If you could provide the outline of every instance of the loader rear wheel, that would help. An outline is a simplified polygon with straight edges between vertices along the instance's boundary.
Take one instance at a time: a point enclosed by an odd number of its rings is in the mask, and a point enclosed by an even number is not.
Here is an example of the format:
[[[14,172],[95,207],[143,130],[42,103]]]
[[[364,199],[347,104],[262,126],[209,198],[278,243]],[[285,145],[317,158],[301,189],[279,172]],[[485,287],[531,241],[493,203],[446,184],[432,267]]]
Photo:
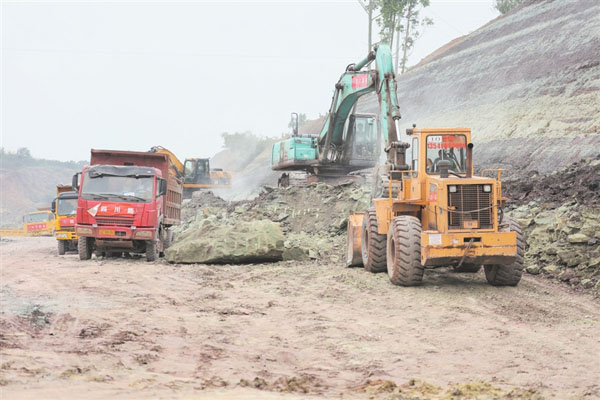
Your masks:
[[[78,237],[78,252],[80,260],[88,260],[91,258],[93,251],[93,247],[90,238],[82,236]]]
[[[153,240],[149,240],[147,241],[146,242],[146,260],[149,262],[155,261],[158,257],[159,256],[158,251],[158,245],[157,241]]]
[[[387,237],[387,269],[390,280],[394,285],[407,286],[415,286],[422,283],[424,268],[421,264],[421,237],[422,225],[418,218],[411,216],[399,216],[392,219]]]
[[[523,268],[525,245],[520,225],[516,220],[510,217],[504,217],[505,224],[505,228],[501,229],[502,232],[516,232],[517,236],[517,253],[515,262],[508,265],[485,265],[484,268],[487,281],[492,285],[497,286],[516,286],[519,282],[522,276]]]
[[[476,264],[471,264],[463,263],[460,267],[456,266],[453,267],[453,271],[459,273],[475,273],[479,271],[481,269],[482,265]]]
[[[64,255],[66,251],[66,241],[64,240],[57,240],[57,245],[58,255]]]
[[[366,270],[373,273],[385,271],[387,266],[386,261],[386,235],[378,233],[378,226],[375,209],[371,208],[366,211],[363,219],[361,247],[363,265]]]

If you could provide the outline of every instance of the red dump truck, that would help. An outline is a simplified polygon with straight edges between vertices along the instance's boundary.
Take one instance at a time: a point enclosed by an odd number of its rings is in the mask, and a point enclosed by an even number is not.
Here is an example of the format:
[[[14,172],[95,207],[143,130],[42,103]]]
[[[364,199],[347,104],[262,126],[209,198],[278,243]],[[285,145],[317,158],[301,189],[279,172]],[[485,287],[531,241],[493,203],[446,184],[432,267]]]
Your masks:
[[[180,223],[183,183],[171,170],[168,155],[159,153],[101,150],[92,149],[90,164],[73,177],[73,187],[78,190],[78,198],[76,232],[78,237],[78,251],[81,260],[90,259],[93,253],[145,253],[147,261],[155,261],[170,244],[172,237],[170,227]]]

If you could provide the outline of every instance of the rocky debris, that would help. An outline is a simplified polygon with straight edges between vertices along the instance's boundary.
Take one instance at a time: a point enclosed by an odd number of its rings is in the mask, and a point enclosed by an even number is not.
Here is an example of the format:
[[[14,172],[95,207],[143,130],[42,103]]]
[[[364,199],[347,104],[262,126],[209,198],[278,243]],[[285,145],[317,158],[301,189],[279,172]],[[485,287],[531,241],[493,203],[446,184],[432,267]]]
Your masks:
[[[182,211],[185,221],[175,229],[176,239],[165,255],[168,262],[189,263],[249,263],[265,261],[327,259],[333,262],[340,262],[344,244],[348,214],[354,212],[363,212],[369,205],[371,191],[360,186],[344,184],[333,186],[321,182],[302,187],[278,188],[264,185],[259,196],[251,201],[226,202],[210,192],[203,192],[194,196],[190,201],[185,203]]]
[[[541,274],[549,278],[556,278],[573,286],[588,289],[593,289],[595,293],[600,293],[600,207],[582,205],[573,200],[553,209],[547,203],[540,203],[533,201],[515,208],[508,213],[519,221],[523,229],[527,245],[525,256],[525,272],[535,275]]]
[[[169,262],[186,263],[244,263],[278,261],[283,259],[284,245],[284,237],[278,224],[268,220],[236,221],[221,215],[213,215],[200,213],[189,230],[183,232],[180,237],[164,254]]]

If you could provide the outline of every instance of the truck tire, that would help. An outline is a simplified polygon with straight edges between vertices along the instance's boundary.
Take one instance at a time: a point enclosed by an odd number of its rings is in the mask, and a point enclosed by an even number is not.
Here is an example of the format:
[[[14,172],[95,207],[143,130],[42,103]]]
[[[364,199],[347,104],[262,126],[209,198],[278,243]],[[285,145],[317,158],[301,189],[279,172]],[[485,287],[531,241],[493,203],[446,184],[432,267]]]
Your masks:
[[[173,240],[173,232],[169,229],[165,229],[164,239],[163,242],[163,246],[164,250],[165,250],[170,247],[171,244]]]
[[[387,237],[387,269],[390,280],[394,285],[407,286],[415,286],[421,284],[423,279],[424,268],[421,264],[421,236],[422,226],[420,220],[413,216],[399,216],[392,219]]]
[[[475,264],[471,264],[463,263],[460,267],[456,266],[453,267],[453,271],[457,273],[475,273],[479,271],[481,269],[482,265]]]
[[[365,213],[363,220],[361,247],[363,265],[366,270],[373,273],[385,271],[387,266],[386,261],[386,234],[378,234],[378,227],[375,209],[370,207]]]
[[[57,240],[57,245],[58,255],[64,255],[66,252],[66,241],[64,240]]]
[[[504,217],[504,221],[507,226],[499,231],[506,232],[516,232],[517,236],[517,253],[515,262],[508,265],[485,265],[484,267],[486,278],[489,284],[496,286],[516,286],[519,282],[522,276],[523,268],[525,245],[520,225],[516,220],[510,217]]]
[[[150,241],[146,241],[146,260],[149,262],[155,261],[158,257],[158,245],[157,241],[153,240],[148,240]]]
[[[78,236],[78,251],[80,259],[81,260],[88,260],[91,258],[93,250],[91,241],[92,240],[87,237],[80,236],[79,238]]]

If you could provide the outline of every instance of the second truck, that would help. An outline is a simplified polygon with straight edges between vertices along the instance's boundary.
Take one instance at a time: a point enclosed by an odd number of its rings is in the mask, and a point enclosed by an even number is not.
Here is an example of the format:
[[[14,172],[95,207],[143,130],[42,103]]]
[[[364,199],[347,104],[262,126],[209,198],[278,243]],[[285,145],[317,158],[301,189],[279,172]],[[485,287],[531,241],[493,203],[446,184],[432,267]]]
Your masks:
[[[57,251],[59,255],[63,255],[68,251],[77,251],[77,236],[75,232],[76,219],[78,196],[71,185],[58,185],[56,189],[57,196],[52,203],[52,211],[55,216],[55,221],[56,225],[55,236],[57,240]]]

